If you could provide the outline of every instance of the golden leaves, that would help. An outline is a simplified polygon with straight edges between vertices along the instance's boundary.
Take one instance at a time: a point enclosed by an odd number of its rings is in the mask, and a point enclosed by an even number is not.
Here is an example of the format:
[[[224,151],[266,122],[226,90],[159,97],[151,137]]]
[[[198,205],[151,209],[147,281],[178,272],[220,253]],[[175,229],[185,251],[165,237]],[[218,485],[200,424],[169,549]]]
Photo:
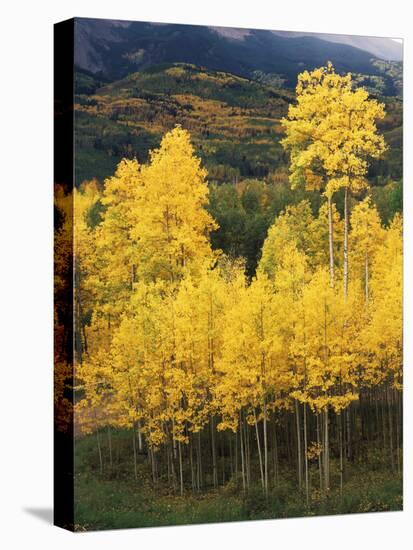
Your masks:
[[[321,67],[311,72],[305,71],[299,75],[297,87],[297,104],[290,106],[288,116],[281,121],[287,136],[280,142],[291,154],[290,179],[294,186],[302,182],[308,189],[323,188],[330,196],[342,187],[347,187],[352,191],[357,193],[366,186],[364,177],[367,172],[369,158],[379,158],[386,149],[383,137],[377,132],[376,121],[384,118],[384,106],[368,96],[367,91],[361,88],[353,90],[351,74],[343,76],[336,74],[330,62],[326,67]]]
[[[212,253],[208,234],[218,227],[205,208],[208,201],[207,175],[193,149],[188,132],[178,127],[165,135],[158,150],[152,150],[150,164],[142,166],[135,160],[121,161],[114,176],[106,180],[103,194],[91,184],[76,192],[75,203],[82,300],[94,311],[87,332],[89,338],[88,355],[76,372],[86,396],[78,408],[95,410],[101,421],[120,426],[133,426],[138,420],[149,443],[157,447],[171,439],[186,444],[190,433],[198,433],[213,415],[220,415],[219,430],[237,430],[241,409],[250,423],[262,417],[265,402],[266,411],[291,408],[295,400],[307,404],[314,412],[332,409],[338,414],[357,398],[361,387],[388,381],[395,387],[401,386],[401,300],[402,272],[401,219],[396,217],[389,228],[382,227],[377,211],[369,199],[360,202],[352,211],[350,238],[350,283],[346,300],[339,285],[331,287],[328,262],[328,213],[325,203],[315,215],[306,201],[290,206],[274,221],[264,245],[257,277],[250,282],[245,279],[243,262]],[[355,192],[363,188],[368,156],[379,155],[384,146],[372,120],[383,115],[382,106],[368,99],[365,91],[351,91],[351,76],[341,77],[330,66],[300,76],[298,88],[299,100],[284,122],[288,134],[283,143],[291,150],[291,180],[331,194],[344,186]],[[87,214],[99,200],[105,207],[101,222],[93,228],[87,223]],[[335,232],[335,247],[342,247],[343,224],[335,207],[331,208]],[[336,279],[341,279],[343,266],[336,260]],[[319,450],[308,448],[309,458],[316,457]],[[351,112],[349,128],[343,123]],[[369,284],[368,301],[364,289]]]

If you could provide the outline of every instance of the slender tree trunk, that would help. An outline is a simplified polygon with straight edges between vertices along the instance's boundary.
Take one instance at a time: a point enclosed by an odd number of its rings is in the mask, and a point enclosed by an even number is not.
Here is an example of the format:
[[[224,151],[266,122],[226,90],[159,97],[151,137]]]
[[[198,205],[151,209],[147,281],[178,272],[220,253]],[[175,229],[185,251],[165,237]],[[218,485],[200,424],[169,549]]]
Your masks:
[[[263,420],[263,427],[264,449],[264,478],[265,494],[268,498],[268,449],[267,426],[267,414],[266,401],[264,398],[263,409],[263,413],[264,417]]]
[[[242,421],[243,435],[243,443],[245,459],[245,470],[246,484],[248,491],[250,487],[250,447],[249,436],[248,425],[244,417]]]
[[[218,485],[218,481],[217,462],[217,452],[216,448],[215,431],[214,419],[212,416],[210,420],[211,442],[212,455],[213,471],[213,484],[215,489]]]
[[[240,444],[241,464],[242,476],[243,490],[245,493],[246,487],[245,464],[244,455],[243,427],[242,422],[242,415],[240,410],[239,416],[240,436]]]
[[[177,449],[175,435],[175,422],[173,417],[172,419],[172,440],[173,452],[173,456],[176,461],[177,458]]]
[[[255,424],[256,436],[258,452],[260,470],[261,478],[261,482],[263,490],[265,491],[265,485],[263,468],[263,464],[262,457],[260,440],[258,426],[257,418],[255,408],[254,409],[254,416]]]
[[[153,479],[154,485],[156,485],[158,480],[158,476],[157,461],[157,456],[152,446],[152,459],[153,475]]]
[[[88,351],[88,344],[86,331],[86,327],[82,322],[82,329],[83,339],[84,351],[87,355]]]
[[[397,463],[397,471],[400,476],[401,471],[400,448],[400,400],[400,396],[398,391],[396,390],[395,396],[396,406],[396,441]]]
[[[141,424],[139,420],[138,419],[137,426],[138,444],[139,453],[140,452],[142,452],[143,448],[142,436],[141,429]]]
[[[352,441],[351,419],[351,403],[346,409],[345,415],[346,415],[347,437],[347,459],[351,461],[353,456]]]
[[[337,417],[339,432],[339,446],[340,468],[340,496],[342,499],[343,491],[343,440],[342,419],[342,414],[338,414]]]
[[[369,260],[367,252],[366,251],[365,260],[365,297],[367,303],[369,300]]]
[[[276,424],[276,420],[274,417],[273,430],[273,435],[274,443],[273,447],[274,457],[274,485],[277,486],[278,480],[278,448],[277,433]]]
[[[290,435],[293,430],[294,425],[293,418],[291,422],[290,423],[290,418],[284,415],[284,419],[286,423],[284,432],[285,434],[286,448],[287,452],[288,462],[291,463],[294,461],[294,458],[292,450],[291,438]],[[291,426],[291,430],[290,429]]]
[[[237,481],[238,483],[238,429],[235,435],[234,455],[234,462],[235,478]]]
[[[324,441],[323,445],[324,449],[324,485],[325,493],[327,494],[329,490],[329,435],[328,430],[329,426],[328,411],[328,402],[324,411]],[[327,303],[325,298],[324,305],[324,362],[326,369],[329,361],[328,355],[327,344]]]
[[[171,465],[170,456],[170,448],[168,439],[165,446],[166,456],[167,468],[167,472],[168,484],[171,485],[172,485]]]
[[[349,230],[348,207],[348,185],[344,189],[344,259],[343,269],[344,281],[344,295],[346,299],[348,295],[348,281],[349,277],[348,254],[348,236]]]
[[[394,461],[393,440],[393,425],[392,416],[391,397],[390,390],[387,390],[386,394],[387,394],[388,415],[389,435],[389,442],[390,458],[390,462],[392,471],[394,471]]]
[[[109,455],[109,461],[111,472],[113,468],[113,459],[112,446],[112,442],[111,429],[109,425],[107,428],[108,441]]]
[[[202,459],[201,438],[201,433],[199,430],[198,435],[198,443],[197,447],[198,461],[198,490],[202,489],[203,484],[202,467]]]
[[[248,443],[245,418],[244,420],[244,417],[242,421],[243,437],[244,458],[245,464],[245,472],[246,484],[248,490],[249,488],[250,481],[249,478],[249,472],[248,453]]]
[[[190,459],[191,479],[191,484],[192,492],[195,492],[196,487],[194,466],[193,451],[193,444],[192,435],[193,434],[189,433],[189,451]]]
[[[178,441],[178,449],[179,463],[180,483],[180,493],[182,497],[184,493],[183,474],[183,469],[182,452],[181,443],[182,442]]]
[[[148,455],[150,466],[151,466],[152,478],[153,485],[155,485],[155,474],[154,457],[153,448],[151,444],[148,450]]]
[[[383,443],[383,448],[386,449],[387,447],[387,436],[386,417],[385,413],[386,405],[384,389],[382,389],[381,394],[381,400],[382,404],[381,409],[382,415],[382,423]]]
[[[96,432],[97,446],[99,459],[100,469],[100,473],[103,474],[103,462],[102,451],[101,446],[99,429],[97,429]]]
[[[334,287],[335,272],[334,263],[334,247],[333,224],[332,200],[332,198],[329,194],[327,198],[328,202],[328,216],[329,238],[329,257],[330,279],[330,287]]]
[[[375,432],[376,438],[380,432],[379,408],[379,394],[376,387],[375,389],[374,387],[374,394],[375,414]]]
[[[320,427],[320,414],[321,413],[317,412],[316,421],[316,427],[317,443],[319,450],[321,446]],[[322,491],[323,487],[323,474],[322,467],[321,452],[319,452],[318,457],[319,475],[320,487],[320,491]]]
[[[225,485],[225,438],[225,434],[222,434],[221,441],[221,462],[222,480],[222,484]]]
[[[230,474],[231,474],[230,478],[232,479],[234,475],[234,471],[233,454],[232,441],[231,432],[229,435],[229,449],[230,467]]]
[[[301,492],[302,486],[302,460],[301,439],[301,435],[300,418],[298,401],[295,399],[295,408],[296,424],[297,446],[297,457],[298,479],[299,489]]]
[[[167,429],[168,445],[169,456],[170,468],[171,472],[172,486],[174,493],[176,492],[177,478],[175,469],[175,465],[173,449],[173,440],[171,432],[168,425]]]
[[[133,424],[133,430],[132,434],[133,446],[134,466],[134,473],[135,479],[136,481],[138,477],[137,472],[137,458],[136,439],[136,427],[134,422]]]
[[[305,402],[303,405],[304,416],[303,420],[304,428],[304,454],[305,476],[305,480],[306,502],[307,507],[309,503],[309,480],[308,461],[307,452],[308,448],[307,433],[307,407]]]
[[[330,481],[329,476],[329,422],[328,405],[324,412],[324,468],[325,486],[325,490],[327,494],[329,490]]]

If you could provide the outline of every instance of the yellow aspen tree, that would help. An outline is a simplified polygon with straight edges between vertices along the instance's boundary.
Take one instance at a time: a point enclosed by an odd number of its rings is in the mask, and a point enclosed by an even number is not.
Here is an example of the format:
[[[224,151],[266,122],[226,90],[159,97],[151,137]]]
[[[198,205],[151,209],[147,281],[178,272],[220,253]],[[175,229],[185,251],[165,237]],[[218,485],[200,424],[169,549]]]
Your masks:
[[[301,427],[301,413],[298,399],[293,390],[302,390],[306,385],[306,360],[298,360],[294,348],[294,335],[305,340],[305,314],[300,305],[302,301],[302,296],[306,280],[307,260],[305,254],[299,251],[293,243],[284,247],[282,259],[274,275],[276,291],[281,301],[281,309],[285,312],[280,323],[284,341],[284,352],[291,370],[290,396],[293,400],[296,424],[297,440],[297,461],[299,489],[302,489],[303,461]],[[308,495],[308,474],[306,470],[306,495]],[[304,461],[306,465],[305,455],[306,448],[304,448]],[[301,330],[296,330],[301,323]],[[305,399],[303,403],[305,408]]]
[[[182,280],[178,290],[171,289],[166,281],[151,283],[138,282],[135,286],[129,311],[122,321],[113,339],[112,350],[115,368],[115,385],[117,389],[117,400],[128,402],[131,409],[130,417],[141,423],[143,434],[154,451],[162,444],[166,444],[172,461],[172,447],[178,442],[181,494],[183,490],[182,462],[183,446],[192,445],[191,434],[199,433],[216,409],[212,403],[214,371],[214,363],[221,347],[218,340],[222,332],[222,322],[226,297],[225,284],[217,272],[206,271],[196,284],[189,276]]]
[[[284,256],[284,245],[294,244],[299,251],[305,254],[308,269],[313,271],[318,267],[328,264],[328,227],[326,223],[327,217],[327,206],[322,204],[317,217],[313,215],[309,201],[302,201],[296,205],[287,206],[270,227],[262,248],[262,254],[259,265],[258,270],[266,273],[271,279],[274,275],[275,268]],[[332,212],[337,234],[342,235],[342,223],[339,214],[333,204]],[[334,249],[339,250],[339,246],[336,241]]]
[[[116,326],[129,298],[132,286],[136,279],[136,257],[135,244],[131,238],[130,231],[137,224],[136,213],[133,208],[138,191],[142,184],[141,167],[136,159],[130,160],[123,159],[118,165],[113,176],[105,180],[103,194],[101,202],[105,209],[102,215],[102,221],[97,227],[95,232],[96,252],[94,256],[94,271],[88,279],[88,284],[95,294],[97,303],[96,312],[106,320],[106,327]],[[99,323],[98,330],[105,330],[105,326]]]
[[[347,299],[334,288],[330,284],[329,272],[324,268],[319,268],[305,287],[303,293],[303,306],[305,313],[305,326],[306,342],[304,347],[306,362],[306,390],[301,398],[299,392],[296,398],[305,399],[314,412],[323,415],[324,429],[323,453],[324,485],[325,492],[329,490],[329,410],[339,413],[358,397],[356,372],[357,362],[350,343],[355,337],[359,328],[356,323],[359,318],[359,310],[356,306],[358,301],[357,294],[352,287]]]
[[[258,451],[260,460],[261,480],[264,492],[268,494],[268,437],[267,430],[269,413],[275,393],[283,390],[283,376],[278,372],[275,357],[279,357],[281,350],[281,344],[274,327],[275,314],[273,286],[266,275],[260,275],[247,288],[239,279],[236,283],[236,299],[227,312],[222,353],[219,368],[221,374],[217,389],[223,419],[219,429],[231,428],[240,430],[240,440],[242,446],[242,430],[245,422],[256,426]],[[261,419],[263,424],[263,449],[259,440],[257,423]],[[245,451],[241,446],[241,457],[244,463],[243,455]]]
[[[319,248],[319,243],[314,237],[319,235],[314,230],[314,218],[308,201],[302,201],[298,205],[288,206],[276,219],[270,227],[262,249],[262,254],[258,269],[259,271],[267,274],[270,278],[274,277],[277,267],[285,256],[284,250],[286,246],[292,245],[308,256],[309,261],[317,261],[317,252]]]
[[[310,187],[323,189],[329,202],[330,266],[330,282],[334,283],[334,272],[332,218],[330,206],[333,194],[340,189],[344,188],[344,228],[343,269],[344,295],[348,293],[348,192],[356,193],[367,186],[366,177],[369,158],[379,158],[385,150],[384,138],[377,132],[376,121],[384,118],[384,105],[369,97],[368,93],[364,88],[353,88],[351,72],[344,76],[338,75],[330,62],[326,67],[317,68],[311,72],[305,71],[299,75],[296,90],[297,104],[290,105],[287,117],[282,120],[286,135],[282,142],[283,146],[290,151],[291,163],[290,168],[292,185],[304,180]]]
[[[322,266],[330,266],[330,279],[332,273],[330,263],[330,257],[334,258],[333,272],[340,272],[342,265],[341,259],[342,255],[343,247],[344,226],[343,221],[334,203],[328,204],[328,201],[321,204],[317,216],[309,229],[311,232],[314,243],[314,247],[312,255],[309,259],[310,267],[314,268]],[[334,231],[334,238],[331,242],[334,254],[330,254],[330,221]]]
[[[365,375],[365,383],[379,383],[385,381],[398,390],[402,388],[402,359],[403,325],[402,312],[403,298],[403,254],[402,231],[402,218],[397,214],[385,232],[383,241],[376,250],[372,264],[372,271],[370,283],[370,321],[364,329],[361,347],[368,356]]]
[[[193,487],[195,486],[194,457],[193,458],[194,439],[209,421],[211,433],[211,447],[213,467],[213,478],[214,486],[218,485],[216,444],[215,439],[215,417],[218,411],[215,395],[215,388],[217,377],[216,365],[221,352],[227,294],[227,285],[218,269],[211,270],[207,265],[196,281],[189,276],[182,280],[176,298],[175,308],[176,316],[176,380],[173,384],[181,393],[181,400],[188,436],[185,443],[189,443],[191,456],[191,478]]]
[[[376,207],[372,202],[370,197],[367,197],[353,208],[351,215],[351,230],[350,234],[351,252],[351,262],[353,266],[354,275],[354,279],[364,280],[365,297],[367,302],[369,299],[369,282],[371,275],[371,266],[374,261],[374,256],[384,237],[384,231],[381,225],[380,217]]]
[[[178,126],[163,136],[160,148],[151,152],[150,164],[142,170],[144,182],[135,200],[133,210],[136,214],[137,221],[131,232],[132,239],[137,241],[136,248],[139,261],[137,267],[137,276],[150,281],[160,278],[173,283],[179,280],[187,269],[194,275],[201,267],[205,259],[214,260],[208,237],[209,232],[218,227],[205,208],[208,201],[208,187],[206,181],[207,171],[201,167],[200,159],[196,157],[187,131]]]
[[[135,286],[128,311],[123,317],[118,327],[113,334],[111,347],[113,387],[118,401],[123,403],[126,411],[125,426],[132,427],[135,461],[136,465],[136,435],[145,437],[151,462],[153,478],[156,482],[155,454],[160,445],[165,442],[167,435],[166,425],[172,418],[176,405],[169,381],[172,375],[174,356],[174,335],[172,297],[163,281],[148,284],[141,281]]]
[[[379,390],[378,394],[381,398],[383,421],[383,443],[389,454],[390,464],[392,471],[397,466],[397,472],[401,472],[400,426],[401,418],[401,394],[403,375],[403,264],[402,219],[397,214],[386,231],[383,244],[377,248],[372,268],[372,274],[370,284],[370,290],[369,309],[370,321],[363,329],[360,348],[364,359],[362,363],[364,367],[361,383],[369,387],[374,386]],[[394,454],[396,450],[396,462]]]
[[[92,305],[92,297],[87,287],[87,280],[93,268],[94,244],[93,231],[88,222],[88,214],[90,210],[100,198],[100,191],[96,181],[86,182],[78,189],[75,188],[73,194],[73,241],[74,263],[74,315],[75,353],[78,364],[82,362],[83,354],[88,349],[85,325],[85,316],[88,310]]]

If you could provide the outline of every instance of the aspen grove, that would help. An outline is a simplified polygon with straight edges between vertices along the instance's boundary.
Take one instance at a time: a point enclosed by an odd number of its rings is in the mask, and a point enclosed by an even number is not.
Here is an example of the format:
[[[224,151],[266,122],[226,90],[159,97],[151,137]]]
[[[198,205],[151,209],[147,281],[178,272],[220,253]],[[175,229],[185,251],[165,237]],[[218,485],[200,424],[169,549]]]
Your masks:
[[[370,161],[381,156],[387,147],[375,123],[384,117],[384,107],[362,88],[353,88],[351,75],[339,76],[331,65],[299,74],[295,100],[283,122],[285,152],[289,155],[291,187],[318,191],[321,207],[315,212],[307,199],[287,207],[272,221],[254,277],[245,276],[245,260],[212,248],[209,236],[220,229],[208,210],[209,195],[208,176],[194,150],[189,132],[178,126],[166,133],[146,164],[124,159],[103,186],[91,180],[73,191],[75,310],[75,425],[78,438],[90,433],[95,440],[98,471],[115,472],[124,451],[131,457],[130,480],[138,476],[140,462],[145,462],[153,490],[163,487],[179,495],[195,494],[230,484],[246,494],[257,485],[266,498],[285,475],[295,476],[297,489],[308,506],[315,490],[325,498],[333,488],[341,492],[353,461],[368,461],[371,449],[382,449],[387,469],[400,475],[402,464],[402,218],[399,213],[385,225],[370,194],[366,177]],[[59,232],[61,269],[67,269],[70,214]],[[70,198],[62,193],[57,196],[57,207],[68,214]],[[128,434],[129,447],[118,450],[116,435],[120,431]]]

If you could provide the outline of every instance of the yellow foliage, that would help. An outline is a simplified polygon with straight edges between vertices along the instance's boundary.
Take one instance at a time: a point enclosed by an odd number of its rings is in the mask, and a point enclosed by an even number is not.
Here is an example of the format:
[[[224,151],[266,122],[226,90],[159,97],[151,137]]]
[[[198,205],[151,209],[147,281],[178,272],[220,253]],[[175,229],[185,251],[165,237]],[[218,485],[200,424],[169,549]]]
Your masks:
[[[364,388],[387,383],[398,389],[402,382],[402,219],[397,215],[389,227],[383,227],[377,211],[368,197],[352,209],[350,237],[350,284],[346,295],[331,283],[328,267],[328,210],[324,203],[316,216],[306,201],[286,208],[269,229],[256,278],[249,282],[245,277],[243,262],[212,252],[208,234],[218,227],[205,208],[208,200],[207,173],[194,153],[188,132],[178,127],[165,135],[158,150],[152,151],[149,165],[140,165],[137,160],[121,161],[114,176],[105,181],[103,193],[92,181],[74,193],[75,239],[75,262],[78,271],[77,292],[79,307],[93,311],[90,324],[82,327],[85,345],[76,369],[76,380],[84,395],[75,408],[84,433],[108,425],[138,429],[153,450],[174,441],[186,444],[214,418],[218,418],[218,430],[238,430],[241,417],[250,425],[266,420],[279,409],[290,409],[299,402],[307,405],[314,413],[345,410]],[[306,163],[316,149],[328,179],[325,187],[328,193],[339,184],[349,185],[350,172],[353,187],[365,168],[365,154],[372,154],[371,146],[381,150],[381,139],[374,137],[372,118],[380,116],[381,106],[367,99],[366,92],[351,91],[351,77],[340,77],[330,68],[302,74],[297,88],[299,101],[289,114],[286,143],[293,148],[293,180],[303,167],[310,186],[322,186],[311,162]],[[306,149],[298,150],[321,125],[310,117],[321,98],[325,100],[324,113],[330,120],[338,157],[326,155],[324,133],[317,134],[320,139],[309,158]],[[347,135],[352,144],[344,154],[338,130],[344,119],[358,104],[360,108]],[[337,248],[341,247],[343,224],[336,209],[332,208]],[[100,222],[93,228],[89,222],[90,212],[100,202],[104,209]],[[313,443],[306,450],[309,459],[317,458],[322,448]],[[70,213],[70,200],[60,193],[61,210]],[[338,175],[354,156],[356,164],[344,175]],[[338,103],[338,118],[334,123],[332,96]],[[364,123],[372,134],[363,134]],[[369,141],[361,147],[359,139]],[[64,380],[58,393],[63,394]]]
[[[385,150],[384,138],[377,132],[376,121],[384,118],[384,106],[375,100],[368,97],[367,91],[362,88],[353,89],[351,73],[344,76],[336,74],[330,62],[326,67],[320,67],[311,72],[305,71],[298,76],[297,92],[297,103],[289,107],[288,116],[281,120],[287,136],[282,140],[283,146],[290,151],[291,160],[290,171],[290,180],[293,186],[303,183],[310,189],[320,189],[330,196],[343,187],[347,187],[350,191],[357,192],[366,187],[365,175],[368,171],[368,158],[379,158]]]

